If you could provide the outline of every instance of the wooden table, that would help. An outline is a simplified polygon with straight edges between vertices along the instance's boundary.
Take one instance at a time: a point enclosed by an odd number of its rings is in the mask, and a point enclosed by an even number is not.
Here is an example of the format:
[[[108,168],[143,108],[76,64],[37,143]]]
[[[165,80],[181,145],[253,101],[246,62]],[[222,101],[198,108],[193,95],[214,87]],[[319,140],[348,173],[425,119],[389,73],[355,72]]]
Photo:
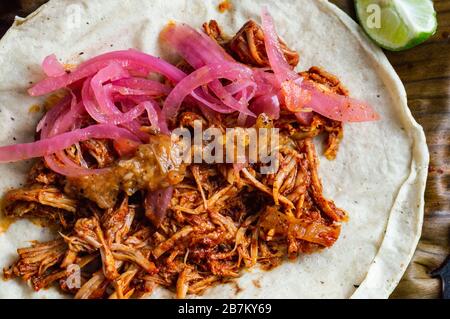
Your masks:
[[[431,156],[431,165],[426,194],[425,217],[423,234],[413,260],[406,272],[405,276],[392,296],[394,298],[438,298],[440,294],[440,280],[431,278],[429,272],[440,266],[450,251],[450,165],[449,161],[450,155],[450,0],[434,0],[435,6],[438,13],[439,28],[435,35],[425,43],[411,50],[393,53],[387,52],[387,56],[405,84],[409,99],[409,105],[416,119],[424,128],[426,133]],[[0,34],[8,28],[11,23],[10,19],[16,14],[25,15],[39,3],[45,2],[45,0],[21,0],[4,2],[0,4]],[[330,0],[347,12],[350,16],[355,17],[353,0]]]
[[[423,44],[413,49],[402,52],[386,52],[387,56],[405,85],[408,96],[408,104],[416,120],[424,127],[431,156],[430,170],[425,197],[425,216],[423,232],[417,251],[401,282],[393,294],[392,298],[439,298],[441,289],[440,280],[431,278],[429,273],[441,265],[450,252],[450,114],[450,0],[435,0],[434,3],[437,14],[439,26],[435,35]],[[354,17],[353,0],[330,0]]]

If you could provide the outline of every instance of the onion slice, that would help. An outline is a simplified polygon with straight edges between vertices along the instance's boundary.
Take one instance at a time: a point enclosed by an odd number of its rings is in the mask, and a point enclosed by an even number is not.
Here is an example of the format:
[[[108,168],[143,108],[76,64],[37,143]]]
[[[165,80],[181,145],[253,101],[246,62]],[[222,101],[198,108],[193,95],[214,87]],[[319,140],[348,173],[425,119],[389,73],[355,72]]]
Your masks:
[[[185,24],[181,23],[182,24],[170,24],[161,32],[161,38],[169,44],[173,48],[192,66],[196,69],[208,64],[226,62],[235,62],[235,60],[219,45],[204,33],[199,32],[193,28]]]
[[[165,119],[173,119],[176,115],[184,99],[196,89],[202,86],[210,83],[215,80],[222,79],[226,79],[232,81],[248,78],[251,76],[251,70],[244,66],[234,63],[226,63],[207,65],[193,72],[180,82],[178,84],[169,95],[166,100],[163,107],[163,114]],[[255,116],[251,111],[243,109],[245,110],[238,110],[248,115]]]
[[[155,191],[148,191],[144,204],[146,212],[146,215],[154,224],[157,228],[166,216],[168,207],[169,207],[172,196],[174,190],[172,186],[167,188]]]
[[[84,168],[79,166],[75,163],[71,161],[68,157],[63,154],[57,154],[59,155],[54,154],[54,155],[45,156],[45,161],[48,167],[56,173],[70,177],[77,177],[89,175],[100,174],[106,173],[109,169],[106,168],[102,169],[94,169]]]
[[[47,56],[44,60],[42,64],[42,68],[45,74],[50,77],[56,77],[64,75],[66,72],[63,66],[57,59],[56,55],[52,53],[52,55]]]
[[[113,82],[112,84],[117,87],[124,87],[129,90],[133,90],[140,91],[144,93],[143,95],[159,96],[162,95],[167,96],[170,92],[172,88],[168,85],[163,84],[159,82],[147,79],[135,77],[130,78],[124,78]]]
[[[262,15],[262,24],[267,55],[272,69],[275,75],[280,83],[287,80],[295,80],[299,78],[298,74],[294,71],[288,63],[282,51],[277,33],[275,27],[273,19],[266,8],[263,8]]]
[[[139,142],[135,136],[125,129],[111,125],[103,124],[99,124],[65,133],[45,139],[30,143],[12,145],[0,147],[0,163],[13,162],[33,158],[51,155],[56,152],[63,150],[78,142],[93,139],[115,139],[122,138],[134,141]]]
[[[316,112],[326,117],[337,121],[346,122],[359,122],[376,121],[380,119],[380,115],[376,112],[375,112],[371,106],[364,102],[350,97],[340,95],[330,92],[326,92],[320,89],[311,81],[303,81],[301,85],[302,89],[307,90],[311,95],[310,101],[305,104],[307,108],[310,108]]]
[[[158,73],[166,77],[173,82],[178,82],[186,76],[186,74],[174,66],[162,59],[138,51],[130,48],[130,50],[116,51],[100,55],[81,64],[74,71],[55,77],[48,77],[38,83],[27,91],[32,96],[41,96],[68,86],[82,79],[93,76],[100,70],[104,68],[113,62],[118,63],[127,70],[142,73],[144,69],[147,73],[154,72]]]
[[[280,103],[277,95],[272,95],[268,94],[255,98],[250,106],[250,110],[251,110],[257,115],[264,113],[268,115],[272,119],[277,120],[280,116]]]
[[[111,95],[112,91],[103,89],[105,88],[95,86],[95,90],[97,90],[97,95],[101,102],[100,104],[94,96],[93,89],[90,84],[91,80],[87,80],[83,85],[82,92],[82,97],[86,110],[93,119],[100,123],[113,124],[117,125],[130,122],[142,115],[145,109],[141,104],[134,107],[124,114],[117,108],[112,100]]]
[[[206,65],[226,63],[235,63],[234,59],[219,45],[209,37],[203,33],[199,32],[186,24],[169,24],[162,32],[161,37],[172,47],[193,67],[199,69]],[[251,112],[248,109],[248,100],[237,100],[233,95],[240,91],[232,93],[225,89],[217,78],[209,83],[209,87],[213,93],[217,96],[218,102],[211,102],[215,98],[209,96],[209,93],[204,93],[206,96],[199,95],[198,91],[193,94],[194,98],[216,111],[223,113],[229,113],[234,110],[252,116]],[[250,76],[247,80],[250,81]]]
[[[266,51],[268,56],[270,65],[281,88],[281,92],[282,104],[289,110],[296,113],[301,113],[303,108],[310,108],[314,111],[330,119],[345,122],[359,122],[380,120],[380,116],[367,103],[331,92],[325,92],[321,90],[311,81],[304,81],[302,77],[293,71],[285,58],[280,46],[275,28],[273,19],[265,7],[262,12],[262,20]],[[259,73],[259,79],[270,83],[270,75]],[[301,114],[296,116],[307,121]]]

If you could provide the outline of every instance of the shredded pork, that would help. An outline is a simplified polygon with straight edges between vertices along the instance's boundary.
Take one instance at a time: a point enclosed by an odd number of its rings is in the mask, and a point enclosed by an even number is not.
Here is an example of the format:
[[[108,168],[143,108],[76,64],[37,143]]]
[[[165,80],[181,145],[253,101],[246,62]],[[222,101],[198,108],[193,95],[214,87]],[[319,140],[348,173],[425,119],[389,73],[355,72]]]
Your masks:
[[[276,127],[280,129],[281,141],[278,157],[280,165],[277,171],[268,175],[260,175],[257,164],[245,165],[240,169],[228,164],[197,164],[186,167],[172,161],[161,163],[160,153],[164,151],[163,137],[156,136],[149,144],[141,147],[133,157],[122,160],[106,141],[89,140],[65,151],[75,163],[89,157],[88,166],[97,168],[116,167],[111,175],[89,176],[79,179],[68,179],[49,170],[41,160],[30,171],[28,185],[7,193],[5,199],[7,216],[19,218],[40,217],[60,226],[58,238],[49,242],[34,242],[30,247],[18,249],[18,260],[9,268],[4,270],[4,277],[8,279],[18,277],[28,282],[37,290],[56,285],[76,298],[107,298],[114,299],[147,297],[158,285],[172,290],[179,299],[191,294],[200,294],[212,286],[240,276],[243,269],[261,266],[265,269],[276,267],[286,258],[295,258],[300,254],[313,253],[333,245],[339,236],[341,223],[347,219],[346,213],[323,195],[323,187],[318,172],[319,162],[313,141],[314,137],[322,133],[326,135],[325,156],[329,159],[335,159],[343,133],[343,124],[315,114],[310,125],[301,125],[292,114],[282,113],[279,120],[272,121],[262,116],[257,120],[256,127]],[[212,21],[204,25],[205,32],[223,46],[240,62],[254,66],[263,67],[268,65],[261,28],[251,20],[229,41],[216,22]],[[237,114],[222,115],[218,118],[207,119],[197,110],[184,108],[178,116],[177,126],[190,128],[194,120],[200,120],[203,127],[219,127],[222,131],[236,124]],[[173,185],[173,194],[166,214],[155,221],[145,202],[147,192]],[[349,94],[335,77],[318,68],[312,68],[300,75],[313,81],[323,89],[344,95]],[[297,65],[300,56],[280,40],[287,60],[293,68]],[[72,280],[76,274],[73,269],[79,269],[79,286],[73,285]],[[167,176],[174,169],[177,176]],[[143,184],[153,185],[150,189]]]

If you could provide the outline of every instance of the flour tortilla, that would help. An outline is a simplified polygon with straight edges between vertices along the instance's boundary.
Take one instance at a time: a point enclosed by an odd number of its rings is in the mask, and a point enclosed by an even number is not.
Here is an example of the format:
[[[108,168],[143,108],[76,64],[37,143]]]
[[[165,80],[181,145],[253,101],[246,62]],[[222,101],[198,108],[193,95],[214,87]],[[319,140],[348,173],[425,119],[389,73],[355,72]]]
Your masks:
[[[382,120],[375,123],[349,124],[345,126],[345,136],[336,161],[329,161],[321,157],[320,173],[325,189],[325,194],[350,214],[350,221],[343,225],[341,237],[333,247],[317,254],[302,256],[297,261],[287,262],[269,273],[259,270],[246,271],[235,283],[215,287],[207,291],[203,297],[220,298],[387,298],[396,286],[410,261],[420,236],[423,217],[424,193],[428,163],[428,152],[423,131],[413,118],[408,108],[404,87],[383,53],[368,40],[358,25],[339,9],[326,1],[297,0],[283,1],[259,1],[251,0],[231,1],[234,9],[220,14],[217,9],[219,1],[205,0],[125,0],[53,0],[25,19],[18,19],[0,42],[0,132],[0,145],[12,144],[14,136],[18,142],[32,141],[36,122],[41,115],[28,112],[30,106],[43,101],[26,95],[30,80],[34,83],[43,78],[40,65],[45,56],[54,53],[65,63],[77,63],[99,54],[113,50],[133,48],[169,59],[175,59],[160,45],[158,34],[170,20],[184,22],[199,28],[205,20],[216,19],[228,34],[234,34],[249,18],[258,21],[262,5],[267,5],[275,20],[279,33],[289,45],[300,53],[301,60],[298,70],[304,70],[316,64],[337,75],[355,97],[369,102],[382,115]],[[15,261],[17,248],[27,245],[29,240],[46,240],[55,235],[27,221],[18,221],[0,236],[0,267],[5,267]],[[0,298],[64,298],[55,288],[35,293],[23,283],[14,281],[0,282]],[[29,163],[1,165],[0,191],[18,186],[24,179]],[[153,294],[154,298],[174,296],[161,288]],[[237,294],[236,284],[242,290]]]

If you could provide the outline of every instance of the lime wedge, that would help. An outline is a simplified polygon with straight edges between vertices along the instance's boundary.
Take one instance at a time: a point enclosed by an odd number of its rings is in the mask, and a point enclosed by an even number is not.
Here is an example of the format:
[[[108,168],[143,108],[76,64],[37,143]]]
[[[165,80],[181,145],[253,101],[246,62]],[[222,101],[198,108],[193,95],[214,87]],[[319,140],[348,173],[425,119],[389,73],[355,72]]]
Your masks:
[[[395,51],[399,51],[413,47],[423,42],[436,32],[437,26],[436,13],[431,0],[355,0],[356,10],[360,23],[368,35],[380,46],[388,50]]]

